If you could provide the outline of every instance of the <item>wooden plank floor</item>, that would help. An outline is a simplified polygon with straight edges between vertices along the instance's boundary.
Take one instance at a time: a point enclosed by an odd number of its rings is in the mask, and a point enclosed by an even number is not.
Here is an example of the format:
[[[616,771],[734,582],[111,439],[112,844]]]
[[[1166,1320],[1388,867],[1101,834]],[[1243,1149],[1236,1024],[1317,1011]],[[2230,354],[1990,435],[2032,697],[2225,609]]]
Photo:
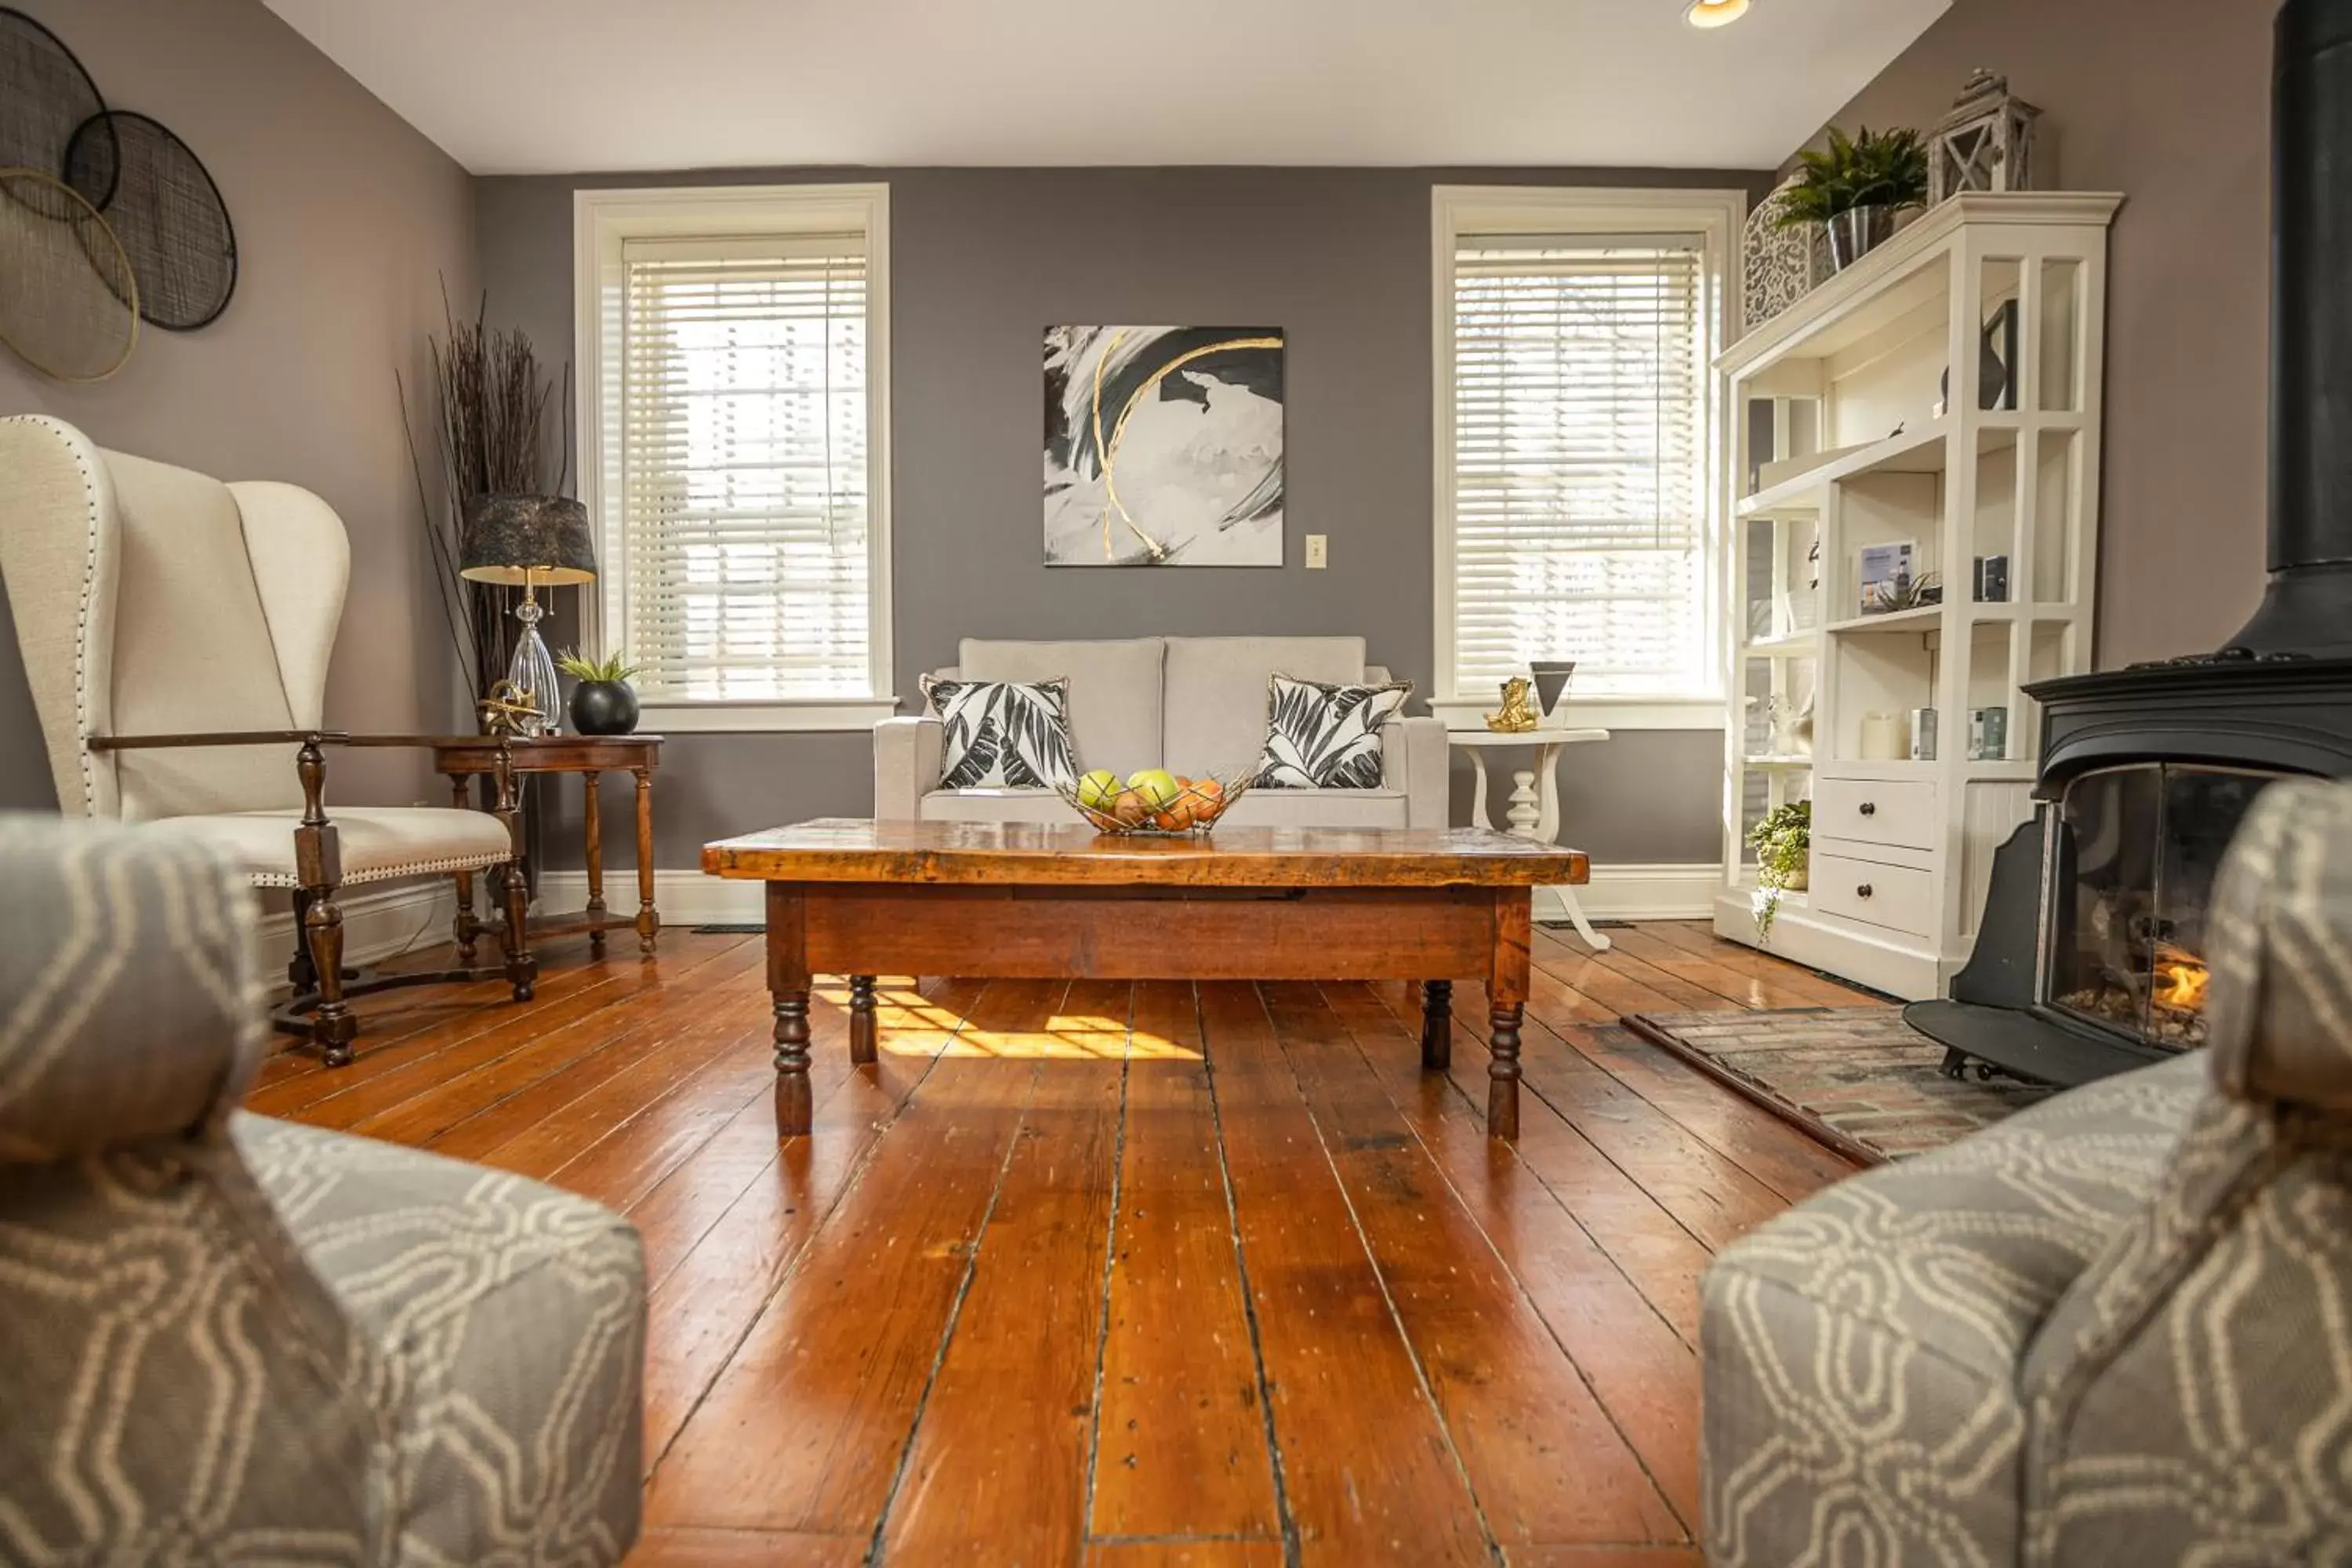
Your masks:
[[[813,1012],[815,1133],[778,1143],[772,1127],[768,1010],[756,935],[672,931],[650,963],[623,935],[598,959],[579,937],[546,945],[537,1001],[517,1009],[493,986],[432,988],[367,1000],[359,1061],[331,1073],[294,1054],[271,1060],[247,1101],[257,1110],[445,1152],[551,1182],[628,1213],[643,1233],[652,1278],[643,1564],[977,1563],[1143,1565],[1697,1563],[1697,1279],[1715,1249],[1850,1170],[1845,1162],[1643,1042],[1595,1032],[1624,1012],[1844,1005],[1870,998],[1680,922],[1619,928],[1608,954],[1538,927],[1519,1143],[1487,1140],[1478,988],[1456,986],[1457,1047],[1450,1074],[1419,1070],[1417,1002],[1408,986],[885,981],[880,1065],[853,1072],[845,1059],[845,988],[824,984]]]

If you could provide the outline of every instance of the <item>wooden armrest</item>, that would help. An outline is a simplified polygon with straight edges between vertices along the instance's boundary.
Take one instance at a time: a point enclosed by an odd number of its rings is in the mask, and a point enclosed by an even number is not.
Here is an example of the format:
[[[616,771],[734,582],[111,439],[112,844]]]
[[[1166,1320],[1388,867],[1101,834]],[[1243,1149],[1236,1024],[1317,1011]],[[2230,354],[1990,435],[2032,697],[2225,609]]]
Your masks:
[[[270,731],[131,736],[89,737],[86,743],[90,750],[102,752],[148,749],[284,744],[341,744],[349,738],[339,731],[310,730]]]
[[[488,735],[460,735],[428,733],[344,734],[329,737],[328,743],[355,748],[404,748],[437,749],[452,746],[501,743],[506,738]]]
[[[358,748],[428,748],[498,742],[498,737],[431,734],[361,734],[328,730],[270,731],[131,736],[89,737],[87,743],[92,751],[106,752],[151,749],[278,744],[309,744]]]

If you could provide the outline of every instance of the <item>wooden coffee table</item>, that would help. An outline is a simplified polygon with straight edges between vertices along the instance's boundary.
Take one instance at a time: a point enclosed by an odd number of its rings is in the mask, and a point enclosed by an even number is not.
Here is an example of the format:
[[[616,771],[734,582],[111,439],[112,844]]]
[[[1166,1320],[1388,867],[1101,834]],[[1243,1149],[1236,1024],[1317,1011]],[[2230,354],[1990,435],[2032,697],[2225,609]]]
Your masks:
[[[1519,1035],[1529,975],[1531,889],[1589,880],[1582,852],[1488,831],[1224,829],[1207,838],[1109,837],[1080,824],[1041,826],[823,819],[705,845],[702,868],[710,876],[765,881],[768,982],[773,999],[778,1133],[810,1131],[809,1005],[813,973],[847,973],[851,983],[850,1053],[854,1064],[877,1060],[876,976],[882,973],[1005,978],[1350,981],[1401,978],[1423,984],[1423,1067],[1439,1070],[1450,1065],[1451,986],[1456,978],[1484,981],[1490,1004],[1489,1132],[1517,1136]]]

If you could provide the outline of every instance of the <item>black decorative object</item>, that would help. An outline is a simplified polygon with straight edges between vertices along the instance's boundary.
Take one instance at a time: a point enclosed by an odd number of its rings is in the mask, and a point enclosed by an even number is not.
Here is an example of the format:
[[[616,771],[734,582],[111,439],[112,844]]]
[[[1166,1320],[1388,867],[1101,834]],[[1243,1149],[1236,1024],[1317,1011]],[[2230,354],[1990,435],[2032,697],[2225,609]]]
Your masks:
[[[104,121],[105,104],[93,80],[65,44],[39,22],[16,9],[0,7],[0,167],[26,168],[54,178],[65,175],[68,147],[78,129],[97,119],[101,135],[112,135],[110,121]],[[62,219],[71,216],[79,205],[54,193],[19,192],[16,198],[52,201],[56,209],[41,208],[45,216]],[[103,209],[111,195],[111,184],[82,194],[92,206]]]
[[[1984,411],[2014,411],[2017,405],[2017,386],[2012,368],[2017,361],[2019,323],[2018,302],[2011,299],[1996,309],[1980,334],[1979,407]],[[1948,366],[1941,382],[1943,402],[1938,412],[1949,404],[1949,371]]]
[[[121,368],[134,349],[138,336],[137,286],[128,258],[100,215],[69,186],[31,169],[0,169],[0,341],[42,374],[65,382],[84,383],[104,380]]]
[[[237,281],[237,256],[233,227],[217,187],[197,156],[171,131],[145,114],[103,110],[86,120],[74,132],[66,150],[65,176],[70,185],[104,212],[128,254],[138,279],[141,313],[147,321],[167,330],[190,331],[207,325],[225,310]]]
[[[1565,695],[1576,666],[1575,660],[1534,660],[1530,666],[1541,713],[1547,718],[1554,716],[1559,703]]]
[[[604,736],[633,733],[640,719],[640,702],[633,688],[624,680],[579,681],[570,697],[569,710],[576,734]]]
[[[2009,599],[2009,559],[2005,554],[1976,557],[1973,565],[1973,600],[1979,603],[2007,603]]]

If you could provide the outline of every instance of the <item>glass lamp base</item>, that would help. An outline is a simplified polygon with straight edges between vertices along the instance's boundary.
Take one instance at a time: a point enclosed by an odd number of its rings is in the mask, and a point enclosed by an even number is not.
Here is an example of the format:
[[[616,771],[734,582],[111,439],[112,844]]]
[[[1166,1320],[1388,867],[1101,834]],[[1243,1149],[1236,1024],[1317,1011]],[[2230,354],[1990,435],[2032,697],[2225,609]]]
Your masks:
[[[516,613],[523,626],[513,654],[507,678],[517,691],[516,701],[536,710],[536,717],[523,720],[523,732],[533,735],[558,733],[562,709],[557,671],[548,647],[539,634],[538,623],[543,612],[532,598],[527,597]]]

